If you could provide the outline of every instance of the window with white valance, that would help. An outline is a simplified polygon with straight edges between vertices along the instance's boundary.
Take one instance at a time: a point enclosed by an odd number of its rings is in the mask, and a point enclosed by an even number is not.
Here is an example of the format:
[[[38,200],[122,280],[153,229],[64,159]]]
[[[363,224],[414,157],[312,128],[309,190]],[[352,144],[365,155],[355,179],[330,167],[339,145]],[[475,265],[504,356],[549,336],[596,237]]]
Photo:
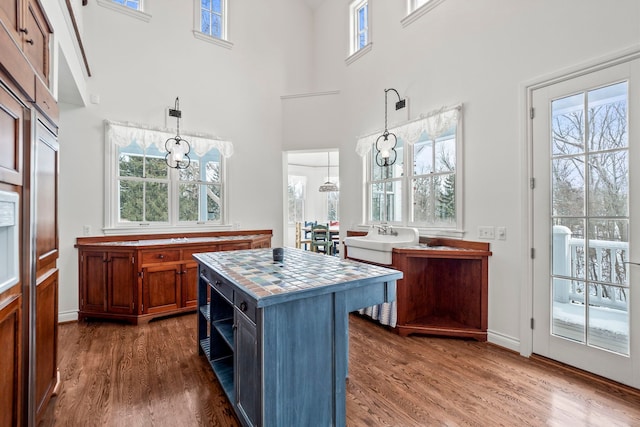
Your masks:
[[[137,229],[144,228],[159,229],[178,226],[188,227],[219,226],[226,224],[225,181],[225,159],[233,155],[233,143],[215,137],[201,134],[180,135],[190,143],[191,150],[189,154],[191,162],[187,168],[178,170],[167,166],[165,142],[176,135],[173,131],[134,124],[105,121],[105,157],[106,161],[105,196],[106,221],[105,229]]]
[[[444,107],[419,118],[388,130],[397,136],[398,142],[396,149],[398,156],[395,164],[385,167],[377,166],[372,148],[382,132],[371,134],[357,139],[356,152],[364,159],[367,166],[366,183],[368,205],[364,209],[366,213],[366,222],[371,223],[385,222],[424,229],[426,233],[438,234],[460,237],[462,228],[462,143],[461,120],[462,104],[451,107]]]

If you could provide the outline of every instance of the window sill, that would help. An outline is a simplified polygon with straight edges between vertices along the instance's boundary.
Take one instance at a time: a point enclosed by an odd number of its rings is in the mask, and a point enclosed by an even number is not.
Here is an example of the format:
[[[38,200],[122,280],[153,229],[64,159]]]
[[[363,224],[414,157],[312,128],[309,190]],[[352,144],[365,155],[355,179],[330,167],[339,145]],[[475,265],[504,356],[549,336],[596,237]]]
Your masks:
[[[433,9],[440,4],[446,0],[432,0],[417,9],[412,12],[401,20],[402,27],[406,27],[417,20],[428,12]]]
[[[97,0],[97,4],[101,6],[118,12],[135,18],[145,22],[150,22],[152,17],[151,15],[142,11],[132,9],[128,7],[121,5],[115,3],[109,0]]]
[[[127,235],[150,234],[175,233],[186,232],[221,231],[233,230],[232,225],[199,225],[157,226],[144,226],[110,227],[106,227],[102,229],[104,235]]]
[[[372,50],[372,43],[369,43],[354,53],[349,56],[345,61],[348,66]]]
[[[194,37],[199,40],[200,40],[220,46],[229,49],[233,49],[233,43],[219,38],[208,35],[196,30],[193,30]]]

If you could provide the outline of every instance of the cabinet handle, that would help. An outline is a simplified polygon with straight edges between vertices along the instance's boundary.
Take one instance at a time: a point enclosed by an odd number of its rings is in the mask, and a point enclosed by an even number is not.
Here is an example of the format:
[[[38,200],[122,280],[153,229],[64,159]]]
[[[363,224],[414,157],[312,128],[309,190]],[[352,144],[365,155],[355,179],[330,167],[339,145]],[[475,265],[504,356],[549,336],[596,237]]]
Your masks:
[[[28,34],[28,29],[26,28],[19,28],[19,30],[21,33]]]
[[[31,45],[35,44],[34,43],[33,39],[30,39],[26,40],[26,44],[27,43]]]
[[[242,312],[246,312],[248,307],[247,308],[247,303],[244,301],[242,301],[239,307]]]
[[[222,282],[218,280],[216,280],[215,285],[217,286],[221,286],[222,284]]]

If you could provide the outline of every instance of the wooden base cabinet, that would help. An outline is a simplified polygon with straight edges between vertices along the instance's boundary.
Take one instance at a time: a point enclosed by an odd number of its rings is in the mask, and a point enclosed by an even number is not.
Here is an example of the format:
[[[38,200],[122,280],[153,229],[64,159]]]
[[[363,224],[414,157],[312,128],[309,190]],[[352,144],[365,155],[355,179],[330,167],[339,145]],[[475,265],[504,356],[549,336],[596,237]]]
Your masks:
[[[436,238],[420,238],[421,246],[393,249],[391,267],[404,272],[404,278],[398,281],[396,301],[397,317],[395,332],[404,336],[412,334],[424,334],[471,338],[486,342],[488,322],[488,258],[491,254],[488,243]],[[349,236],[358,233],[348,232]],[[345,256],[349,257],[347,247]]]
[[[156,235],[77,238],[79,262],[79,285],[80,291],[79,320],[92,318],[122,320],[135,324],[163,316],[196,311],[197,304],[198,265],[193,258],[194,253],[261,248],[270,246],[272,233],[270,230],[200,233],[191,235]]]
[[[57,360],[58,320],[58,270],[55,269],[39,278],[36,288],[36,316],[35,357],[36,375],[35,379],[36,399],[36,413],[40,414],[44,412],[57,384]]]

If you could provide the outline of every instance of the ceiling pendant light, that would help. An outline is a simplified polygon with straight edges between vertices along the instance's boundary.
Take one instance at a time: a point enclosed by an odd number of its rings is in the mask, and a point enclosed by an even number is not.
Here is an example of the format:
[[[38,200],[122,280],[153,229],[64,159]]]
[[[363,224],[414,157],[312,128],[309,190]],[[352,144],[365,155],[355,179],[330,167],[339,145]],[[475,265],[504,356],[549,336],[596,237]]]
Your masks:
[[[167,166],[177,169],[185,169],[189,167],[190,163],[190,159],[189,155],[190,151],[190,146],[188,142],[180,137],[179,131],[179,127],[181,115],[181,111],[179,109],[179,98],[176,97],[174,109],[169,109],[169,116],[176,117],[177,125],[176,136],[172,138],[167,139],[165,143],[165,148],[167,152],[165,159]]]
[[[398,110],[405,107],[406,103],[405,99],[401,99],[396,89],[391,88],[389,89],[384,89],[385,95],[385,126],[383,134],[378,137],[375,144],[376,151],[375,158],[376,164],[381,167],[386,166],[390,166],[394,164],[397,157],[397,153],[395,149],[397,145],[397,139],[396,135],[388,131],[387,120],[387,95],[388,91],[394,91],[398,97],[399,101],[395,105],[396,110]]]
[[[338,186],[330,181],[330,152],[327,152],[328,159],[327,174],[327,182],[326,182],[320,186],[319,191],[320,192],[337,192],[339,191]]]

